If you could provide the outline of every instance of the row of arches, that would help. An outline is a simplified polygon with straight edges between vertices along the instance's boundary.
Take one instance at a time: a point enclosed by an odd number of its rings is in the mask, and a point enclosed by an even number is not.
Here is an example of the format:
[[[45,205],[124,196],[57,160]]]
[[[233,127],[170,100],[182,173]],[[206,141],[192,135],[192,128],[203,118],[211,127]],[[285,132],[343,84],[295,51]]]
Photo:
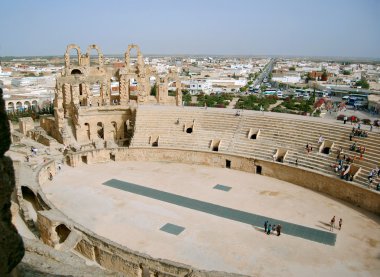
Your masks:
[[[88,46],[84,55],[83,56],[79,46],[75,44],[69,44],[66,49],[65,56],[65,67],[78,66],[91,66],[91,64],[95,64],[101,66],[104,64],[104,60],[102,51],[100,49],[96,44],[92,44]],[[135,44],[128,45],[128,47],[124,55],[125,57],[125,63],[128,68],[131,64],[131,51],[136,49],[137,62],[138,66],[143,64],[142,55],[139,46]],[[70,74],[81,74],[82,72],[78,69],[73,69]],[[94,53],[95,51],[95,55],[91,55]],[[96,58],[91,58],[95,56]]]
[[[31,101],[7,101],[6,108],[8,112],[19,111],[21,111],[31,109],[35,110],[38,108],[38,104],[37,100],[33,100]]]
[[[93,44],[88,46],[85,55],[82,55],[81,50],[79,46],[75,44],[69,44],[66,49],[65,56],[65,65],[66,67],[77,66],[91,66],[91,62],[93,64],[98,64],[96,65],[102,66],[104,62],[103,58],[103,54],[99,47],[97,45]],[[72,74],[81,74],[82,72],[78,69],[73,69],[71,73]],[[97,56],[97,58],[93,59],[90,58],[93,56]],[[95,50],[96,54],[95,55],[91,55]],[[74,52],[74,55],[71,54]]]
[[[112,121],[105,124],[104,122],[100,121],[95,123],[85,122],[84,125],[85,138],[90,141],[99,140],[97,139],[109,140],[113,139],[116,142],[125,140],[128,136],[128,132],[131,127],[131,123],[129,119],[118,124],[116,121]]]

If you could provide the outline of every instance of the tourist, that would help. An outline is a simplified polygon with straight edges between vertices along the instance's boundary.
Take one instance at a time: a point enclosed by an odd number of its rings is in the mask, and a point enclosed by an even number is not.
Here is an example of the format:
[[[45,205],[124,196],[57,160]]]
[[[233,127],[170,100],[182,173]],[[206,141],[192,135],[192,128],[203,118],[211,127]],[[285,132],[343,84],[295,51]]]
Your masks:
[[[370,124],[370,132],[372,132],[373,126],[374,125]]]
[[[267,232],[268,222],[269,221],[265,221],[264,223],[264,227],[265,233]]]
[[[318,140],[318,143],[321,144],[324,140],[323,136],[321,134]]]
[[[25,158],[26,162],[29,162],[29,158],[30,159],[28,155],[27,154]]]
[[[51,180],[53,180],[53,176],[51,172],[49,172],[49,180],[53,181]]]
[[[281,232],[281,229],[282,227],[279,223],[276,227],[277,236],[280,236]]]
[[[353,133],[350,133],[349,138],[350,141],[352,141]]]
[[[347,116],[344,116],[343,121],[345,125],[347,121]]]
[[[273,224],[272,227],[271,231],[273,231],[273,233],[276,229],[276,224]]]
[[[335,217],[334,215],[330,222],[330,232],[331,230],[332,232],[335,227]]]
[[[342,224],[342,218],[340,218],[339,223],[339,230],[341,230]]]
[[[267,234],[268,236],[271,232],[271,225],[270,223],[267,229]]]

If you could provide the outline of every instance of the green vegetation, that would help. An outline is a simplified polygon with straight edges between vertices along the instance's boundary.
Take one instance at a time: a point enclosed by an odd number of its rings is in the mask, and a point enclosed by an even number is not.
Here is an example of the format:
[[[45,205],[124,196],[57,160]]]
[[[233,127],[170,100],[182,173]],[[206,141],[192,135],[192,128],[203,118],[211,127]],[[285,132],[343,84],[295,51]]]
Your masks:
[[[197,106],[201,106],[201,107],[205,106],[205,102],[207,106],[208,107],[212,107],[225,108],[229,103],[229,101],[231,101],[233,97],[234,96],[230,94],[226,94],[222,93],[224,94],[213,94],[207,95],[201,94],[197,96],[197,102],[198,100]]]
[[[297,69],[293,66],[289,68],[289,71],[295,71]]]
[[[157,91],[157,87],[156,82],[152,88],[151,86],[150,95],[152,96],[156,96]]]
[[[304,100],[301,98],[286,97],[284,100],[280,105],[272,109],[273,112],[289,113],[296,114],[302,114],[311,113],[313,110],[313,106],[314,102],[312,98],[314,97],[312,97],[308,100]]]
[[[10,112],[7,112],[8,119],[14,122],[18,122],[19,118],[26,117],[32,117],[33,119],[34,120],[39,119],[39,116],[45,114],[49,114],[53,115],[54,113],[54,108],[53,104],[50,104],[50,105],[36,111],[31,108],[23,110],[18,110]]]
[[[190,93],[186,90],[185,90],[181,92],[183,93],[183,95],[182,99],[185,103],[186,106],[189,106],[191,102],[191,97]]]
[[[260,110],[261,105],[266,111],[269,109],[269,106],[277,102],[277,96],[268,96],[259,98],[258,96],[254,95],[251,95],[247,96],[241,96],[235,107],[237,109],[258,110]]]
[[[350,75],[351,73],[351,71],[347,70],[343,70],[343,75]]]
[[[369,84],[367,80],[365,80],[367,79],[363,77],[358,81],[356,82],[356,86],[360,86],[365,89],[369,89]]]

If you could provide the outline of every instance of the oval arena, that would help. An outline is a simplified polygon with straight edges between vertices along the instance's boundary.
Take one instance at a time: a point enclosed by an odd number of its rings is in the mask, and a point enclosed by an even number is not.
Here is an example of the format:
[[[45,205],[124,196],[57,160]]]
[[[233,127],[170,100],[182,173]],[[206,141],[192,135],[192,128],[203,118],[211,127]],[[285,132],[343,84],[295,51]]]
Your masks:
[[[375,129],[367,138],[357,138],[358,143],[366,146],[365,160],[355,160],[349,170],[349,180],[341,179],[330,166],[336,162],[337,151],[341,148],[349,155],[351,126],[333,120],[267,112],[243,111],[237,116],[236,110],[192,107],[181,107],[182,97],[178,87],[175,96],[168,95],[168,80],[178,80],[174,71],[163,77],[157,76],[158,92],[155,97],[149,95],[150,87],[144,77],[157,74],[144,64],[139,48],[135,44],[127,49],[125,67],[118,72],[112,72],[103,67],[101,50],[93,44],[88,48],[99,51],[99,66],[92,66],[87,54],[82,54],[76,45],[69,45],[65,57],[65,70],[57,82],[54,117],[41,117],[41,128],[34,128],[27,119],[20,121],[20,132],[13,131],[14,144],[9,152],[14,161],[17,175],[17,197],[23,219],[27,224],[23,233],[32,237],[35,233],[46,244],[59,251],[73,253],[82,257],[88,262],[127,276],[261,276],[269,274],[293,276],[308,275],[377,276],[380,269],[380,217],[380,193],[374,189],[378,179],[370,186],[367,177],[373,167],[380,164],[379,149],[380,133]],[[119,76],[120,93],[116,96],[109,93],[108,79],[112,76]],[[268,235],[263,230],[265,220],[282,227],[281,235],[277,237],[275,231]],[[330,229],[330,218],[343,218],[342,230]],[[38,148],[38,153],[28,162],[21,162],[31,146]],[[129,50],[137,47],[138,58],[135,64],[129,62]],[[92,95],[89,88],[94,81],[100,83],[100,95]],[[140,87],[136,94],[128,85],[132,77],[137,79]],[[78,64],[71,65],[69,51],[75,49],[78,54]],[[313,144],[313,149],[309,154],[305,149],[305,144]],[[317,143],[321,135],[324,142]]]

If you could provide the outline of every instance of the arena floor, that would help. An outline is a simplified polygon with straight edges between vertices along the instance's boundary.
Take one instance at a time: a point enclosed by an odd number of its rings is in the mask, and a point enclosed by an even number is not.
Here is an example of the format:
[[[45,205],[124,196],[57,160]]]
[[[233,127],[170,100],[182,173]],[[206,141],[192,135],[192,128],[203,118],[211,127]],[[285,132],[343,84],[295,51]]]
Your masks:
[[[129,248],[149,255],[155,258],[167,259],[193,266],[200,269],[225,271],[255,276],[273,275],[294,276],[332,276],[378,276],[380,272],[380,217],[329,197],[289,183],[263,176],[222,168],[160,162],[109,162],[111,163],[84,166],[75,168],[65,166],[52,182],[47,182],[42,188],[50,201],[70,218],[97,233]],[[280,236],[264,234],[262,218],[268,218],[269,222],[283,225],[283,232]],[[333,234],[329,233],[329,220],[335,215],[337,219],[343,218],[342,230],[335,229]],[[327,239],[312,239],[314,233]],[[246,217],[253,221],[238,220]],[[235,216],[227,216],[231,210]]]

